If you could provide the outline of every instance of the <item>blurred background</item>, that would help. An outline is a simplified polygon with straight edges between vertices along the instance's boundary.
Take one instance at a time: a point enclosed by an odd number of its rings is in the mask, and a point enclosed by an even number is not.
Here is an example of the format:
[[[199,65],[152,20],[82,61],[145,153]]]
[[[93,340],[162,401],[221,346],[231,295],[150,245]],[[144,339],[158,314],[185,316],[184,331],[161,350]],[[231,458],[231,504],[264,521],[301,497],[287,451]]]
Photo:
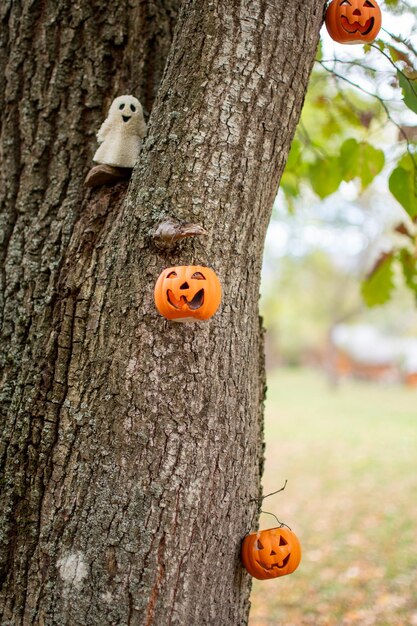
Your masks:
[[[303,560],[294,575],[267,581],[254,581],[250,626],[346,625],[417,626],[417,256],[416,249],[417,190],[416,159],[417,119],[416,21],[417,3],[391,1],[381,5],[385,29],[374,46],[344,46],[330,41],[325,28],[302,117],[279,192],[267,238],[263,274],[261,310],[266,328],[267,391],[264,495],[277,490],[288,480],[285,490],[264,500],[262,510],[275,514],[298,534],[303,548]],[[276,520],[266,513],[261,516],[261,529],[276,526]]]

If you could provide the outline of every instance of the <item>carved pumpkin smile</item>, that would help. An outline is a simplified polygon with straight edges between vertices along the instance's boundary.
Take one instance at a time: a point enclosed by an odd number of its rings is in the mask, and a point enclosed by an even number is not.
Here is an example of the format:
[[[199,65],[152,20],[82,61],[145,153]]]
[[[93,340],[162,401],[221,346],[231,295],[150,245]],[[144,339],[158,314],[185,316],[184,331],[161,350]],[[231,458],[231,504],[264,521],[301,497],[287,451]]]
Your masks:
[[[282,560],[281,564],[277,563],[273,563],[273,564],[269,566],[266,564],[258,560],[259,565],[264,569],[268,571],[272,570],[274,568],[282,569],[283,568],[288,564],[291,554],[289,554]]]
[[[190,301],[189,301],[185,295],[181,295],[179,301],[175,296],[173,292],[169,288],[167,291],[167,299],[169,303],[173,306],[178,309],[183,309],[187,307],[192,310],[196,310],[202,306],[204,302],[204,289],[200,289],[194,296]]]
[[[363,26],[358,22],[350,23],[346,16],[341,16],[341,22],[342,26],[347,32],[352,34],[358,32],[362,35],[368,34],[372,29],[374,25],[374,18],[370,18]]]

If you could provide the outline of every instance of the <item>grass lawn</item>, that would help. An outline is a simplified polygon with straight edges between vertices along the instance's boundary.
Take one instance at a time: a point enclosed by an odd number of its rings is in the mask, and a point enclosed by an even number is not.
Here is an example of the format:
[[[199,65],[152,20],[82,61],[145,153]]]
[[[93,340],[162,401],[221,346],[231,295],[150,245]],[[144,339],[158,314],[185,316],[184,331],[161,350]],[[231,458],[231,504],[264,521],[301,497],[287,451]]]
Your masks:
[[[341,626],[346,625],[417,626],[417,391],[397,386],[385,386],[356,382],[345,382],[336,390],[330,389],[323,375],[317,372],[296,369],[270,371],[266,409],[266,463],[264,479],[264,494],[276,491],[288,479],[287,490],[263,501],[263,509],[274,513],[298,534],[303,548],[302,562],[294,574],[276,580],[254,582],[250,626]],[[272,517],[262,514],[261,528],[276,526]]]

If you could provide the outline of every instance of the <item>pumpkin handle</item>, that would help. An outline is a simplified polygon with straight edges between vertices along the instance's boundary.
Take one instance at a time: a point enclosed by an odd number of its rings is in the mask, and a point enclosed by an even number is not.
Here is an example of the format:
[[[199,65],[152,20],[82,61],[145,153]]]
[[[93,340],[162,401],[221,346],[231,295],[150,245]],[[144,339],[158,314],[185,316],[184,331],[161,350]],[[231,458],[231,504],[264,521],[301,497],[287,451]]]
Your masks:
[[[289,529],[290,530],[292,530],[288,525],[280,521],[275,514],[265,511],[261,510],[261,513],[270,515],[274,517],[277,520],[279,529],[280,528],[285,527]]]
[[[249,501],[252,502],[258,502],[260,505],[263,501],[263,500],[271,496],[281,492],[284,491],[287,485],[288,480],[286,479],[283,486],[279,489],[275,491],[260,497],[261,498],[253,498]],[[279,520],[278,519],[273,513],[266,512],[261,510],[260,513],[264,513],[266,514],[273,515],[277,521],[279,525],[279,527],[284,527],[284,526],[290,529],[291,531],[291,528],[287,525]],[[252,523],[251,526],[253,526],[254,519],[256,514],[256,510],[252,519]]]

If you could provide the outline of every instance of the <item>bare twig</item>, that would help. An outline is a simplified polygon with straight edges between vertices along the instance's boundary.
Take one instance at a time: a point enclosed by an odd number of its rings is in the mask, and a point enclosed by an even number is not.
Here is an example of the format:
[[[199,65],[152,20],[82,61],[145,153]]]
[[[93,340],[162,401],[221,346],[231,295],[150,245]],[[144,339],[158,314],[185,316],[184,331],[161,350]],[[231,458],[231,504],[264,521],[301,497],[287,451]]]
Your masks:
[[[284,485],[279,489],[271,493],[267,494],[260,499],[263,500],[266,498],[281,492],[285,490],[288,481],[286,478]]]
[[[375,98],[380,104],[384,110],[389,121],[398,129],[406,144],[407,153],[408,153],[415,167],[417,167],[415,156],[411,148],[411,144],[406,134],[400,124],[397,123],[392,117],[385,100],[375,93],[367,90],[348,78],[327,67],[322,61],[317,61],[323,69],[334,76],[334,77],[347,83],[369,96]]]
[[[371,47],[376,50],[386,58],[389,62],[404,79],[408,82],[410,87],[413,94],[417,96],[417,92],[414,86],[413,81],[411,81],[408,77],[395,63],[390,57],[388,54],[387,54],[377,46],[373,44],[370,44]]]
[[[261,502],[266,498],[281,492],[285,490],[288,481],[286,478],[284,485],[279,489],[273,492],[260,497],[261,498],[253,498],[249,501],[252,502]]]
[[[403,39],[399,36],[395,35],[386,29],[382,27],[382,31],[383,31],[390,37],[395,41],[402,44],[415,55],[417,56],[417,49],[412,45],[411,41],[407,39]]]
[[[375,68],[365,65],[361,62],[356,60],[345,59],[341,59],[336,57],[329,59],[316,59],[317,62],[328,63],[333,63],[349,65],[359,67],[365,71],[369,71],[375,73],[380,71],[379,69]]]

